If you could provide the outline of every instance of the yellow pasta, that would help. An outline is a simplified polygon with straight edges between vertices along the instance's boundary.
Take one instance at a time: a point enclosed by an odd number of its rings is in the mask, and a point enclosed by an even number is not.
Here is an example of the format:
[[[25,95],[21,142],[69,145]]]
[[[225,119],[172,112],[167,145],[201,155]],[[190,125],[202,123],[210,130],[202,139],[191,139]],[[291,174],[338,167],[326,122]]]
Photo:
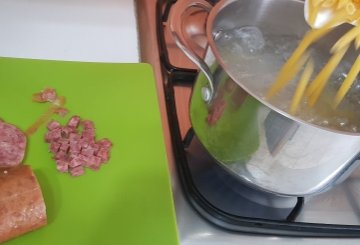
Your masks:
[[[327,8],[333,7],[336,3],[338,1],[334,0],[325,0],[321,5],[322,7]]]
[[[317,16],[318,13],[321,8],[321,7],[320,3],[319,5],[316,5],[312,7],[313,6],[309,6],[310,10],[309,8],[308,14],[309,12],[308,22],[312,27],[313,25],[314,27]]]
[[[342,51],[339,52],[332,57],[328,63],[329,64],[328,68],[326,65],[323,69],[324,71],[321,75],[324,77],[319,78],[319,83],[315,90],[310,96],[309,100],[309,104],[311,107],[315,105],[324,89],[327,83],[329,78],[333,72],[336,67],[339,63],[346,52],[347,48]],[[318,75],[320,76],[321,71]]]
[[[340,9],[345,8],[348,3],[350,3],[351,0],[339,0],[337,5],[337,9]]]
[[[347,48],[344,48],[343,50],[333,55],[329,60],[327,64],[326,64],[315,78],[306,91],[306,95],[309,96],[313,95],[314,92],[318,90],[319,91],[323,85],[329,78],[333,72],[334,70],[340,62],[347,50]]]
[[[340,10],[334,14],[331,18],[323,27],[319,28],[320,29],[328,29],[333,27],[333,26],[338,24],[345,20],[348,16],[348,14],[345,9],[342,9]]]
[[[312,0],[310,1],[312,6],[316,7],[322,4],[325,0]]]
[[[355,5],[352,3],[348,3],[346,6],[346,10],[348,14],[353,15],[355,13],[356,9]]]
[[[286,86],[289,81],[290,81],[295,77],[298,72],[306,62],[309,57],[309,54],[307,53],[304,55],[303,55],[297,63],[287,68],[286,72],[280,73],[280,76],[279,74],[278,79],[268,92],[268,98],[270,98],[277,93]]]
[[[334,53],[338,52],[344,48],[344,47],[349,45],[356,37],[360,35],[360,27],[353,27],[353,28],[340,38],[334,45],[331,49],[331,52]]]
[[[267,94],[268,99],[272,98],[275,94],[281,91],[296,74],[289,74],[294,70],[292,66],[295,66],[299,60],[303,55],[303,54],[309,46],[318,40],[330,31],[332,26],[340,21],[346,17],[346,13],[343,11],[341,11],[325,25],[319,29],[314,29],[309,31],[295,50],[291,56],[283,66],[280,71],[278,75],[274,84],[270,88]]]
[[[304,95],[309,96],[309,105],[314,106],[325,88],[329,78],[343,58],[353,41],[357,50],[360,48],[360,26],[358,26],[360,19],[360,0],[309,0],[308,9],[309,16],[308,21],[311,25],[315,23],[317,16],[320,11],[326,10],[331,8],[336,9],[328,22],[319,29],[313,29],[308,32],[293,53],[280,70],[275,82],[268,91],[267,98],[269,99],[282,90],[296,75],[307,62],[304,70],[299,81],[296,89],[289,109],[290,113],[295,114]],[[313,43],[317,41],[338,25],[345,22],[355,24],[355,26],[337,41],[330,50],[333,55],[315,78],[309,86],[308,84],[314,69],[314,63],[312,59],[308,60],[310,56],[307,50]],[[339,105],[350,88],[360,71],[360,55],[354,63],[336,95],[333,105],[335,109]]]
[[[360,47],[360,35],[356,37],[355,41],[355,45],[356,49],[359,49]]]
[[[351,8],[347,8],[345,9],[348,14],[348,17],[346,18],[346,22],[351,23],[358,22],[358,21],[360,17],[360,12],[355,8],[354,10],[351,6]],[[353,14],[349,14],[349,12],[353,12]],[[354,5],[353,5],[354,7],[356,6]],[[350,10],[351,9],[353,10]]]
[[[359,26],[358,23],[359,25],[360,15],[360,5],[356,10],[356,11],[351,17],[351,23],[355,26]]]
[[[340,103],[343,99],[346,94],[351,87],[355,79],[360,71],[360,56],[358,56],[358,57],[351,68],[346,78],[343,82],[340,88],[335,97],[334,108],[336,108]]]
[[[291,114],[295,114],[299,106],[300,102],[302,98],[307,85],[310,79],[314,69],[314,63],[312,59],[310,59],[306,66],[300,79],[293,98],[292,101],[290,108],[290,112]]]
[[[360,6],[360,1],[358,0],[352,0],[352,1],[355,5],[358,9]]]

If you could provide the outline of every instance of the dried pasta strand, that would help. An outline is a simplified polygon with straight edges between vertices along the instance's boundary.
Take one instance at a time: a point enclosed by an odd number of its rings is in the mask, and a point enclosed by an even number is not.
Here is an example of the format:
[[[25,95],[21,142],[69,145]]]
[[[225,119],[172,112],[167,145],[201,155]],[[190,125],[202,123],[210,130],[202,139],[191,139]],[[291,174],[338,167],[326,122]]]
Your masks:
[[[355,41],[355,45],[356,49],[359,49],[360,47],[360,35],[356,37]]]
[[[354,14],[349,14],[348,12],[348,17],[346,18],[346,22],[351,23],[355,22],[357,24],[360,17],[360,12],[358,11],[356,12],[355,10]],[[346,11],[349,11],[347,8]]]
[[[339,0],[337,5],[337,9],[341,9],[346,7],[346,5],[352,0]]]
[[[348,3],[346,6],[346,10],[348,14],[352,15],[356,12],[356,8],[354,4],[352,3]]]
[[[325,23],[323,27],[320,28],[330,28],[334,26],[340,24],[338,23],[343,23],[349,15],[346,10],[347,9],[341,9],[337,11],[333,14],[333,15],[329,20],[329,21]]]
[[[348,48],[349,47],[347,47],[332,56],[328,62],[320,72],[313,82],[314,86],[313,86],[311,91],[309,86],[309,89],[308,96],[310,96],[309,100],[309,104],[311,107],[315,105],[324,89],[331,75],[345,54]]]
[[[351,0],[358,8],[360,4],[360,1],[358,0]],[[346,0],[348,1],[350,0]]]
[[[290,108],[290,112],[291,114],[295,114],[299,106],[301,100],[303,96],[307,85],[310,79],[314,69],[314,63],[313,59],[310,59],[305,68],[300,79],[295,92]]]
[[[298,62],[291,66],[287,68],[286,72],[281,72],[278,76],[277,80],[272,86],[268,92],[268,98],[270,98],[283,89],[288,83],[290,81],[295,77],[298,72],[306,62],[310,56],[307,52],[300,58],[299,62]]]
[[[352,29],[345,34],[335,43],[331,49],[331,52],[334,53],[338,52],[346,46],[348,46],[356,37],[360,35],[360,27],[353,27]]]
[[[325,0],[321,5],[322,7],[327,8],[333,7],[336,3],[336,0]]]
[[[295,66],[298,61],[303,55],[303,54],[310,45],[322,37],[329,32],[334,24],[338,23],[344,19],[347,15],[345,11],[339,11],[330,21],[321,28],[317,29],[313,29],[308,32],[295,50],[291,56],[283,66],[280,71],[274,84],[270,88],[267,94],[267,98],[269,99],[284,88],[287,84],[291,78],[288,77],[294,77],[296,74],[285,75],[290,71],[293,66]]]
[[[308,24],[309,22],[310,26],[314,26],[316,21],[317,16],[321,8],[321,4],[316,4],[318,5],[310,6],[309,4],[308,9],[309,7],[308,12],[309,14],[308,19]]]
[[[360,10],[357,10],[357,13],[353,15],[350,21],[351,24],[355,26],[359,26],[360,22],[359,19],[360,21]]]
[[[360,56],[358,56],[358,57],[354,63],[342,84],[335,97],[334,108],[336,108],[340,103],[343,99],[346,94],[351,87],[357,76],[360,71]]]
[[[331,75],[334,70],[340,62],[347,50],[347,48],[345,48],[339,52],[335,53],[329,60],[327,64],[326,64],[315,78],[308,88],[305,92],[307,96],[311,96],[320,86],[321,88],[321,84],[327,81]]]
[[[322,4],[325,0],[311,0],[311,5],[315,7],[316,7]]]

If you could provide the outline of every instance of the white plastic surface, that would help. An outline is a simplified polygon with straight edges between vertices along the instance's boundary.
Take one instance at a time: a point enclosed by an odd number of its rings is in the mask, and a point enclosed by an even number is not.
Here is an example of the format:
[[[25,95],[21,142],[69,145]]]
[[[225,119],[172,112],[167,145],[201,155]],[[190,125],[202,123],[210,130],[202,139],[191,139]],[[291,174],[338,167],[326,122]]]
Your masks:
[[[138,39],[135,12],[135,5],[133,0],[0,0],[0,57],[14,57],[59,60],[86,61],[111,62],[125,62],[130,63],[139,62]]]

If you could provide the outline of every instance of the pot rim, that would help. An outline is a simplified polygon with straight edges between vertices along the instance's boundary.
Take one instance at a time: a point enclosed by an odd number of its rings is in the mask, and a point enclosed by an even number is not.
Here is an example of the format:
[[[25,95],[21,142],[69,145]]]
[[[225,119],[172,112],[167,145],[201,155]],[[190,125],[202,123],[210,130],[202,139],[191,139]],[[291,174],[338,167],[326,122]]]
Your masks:
[[[338,130],[322,126],[308,122],[298,117],[294,116],[283,110],[275,106],[274,105],[258,96],[249,89],[235,78],[231,74],[227,73],[235,83],[243,89],[250,95],[258,101],[269,108],[286,117],[297,122],[308,126],[313,127],[333,133],[351,136],[360,136],[360,132],[353,132]],[[207,18],[206,23],[206,32],[207,40],[211,49],[211,50],[215,57],[217,62],[221,65],[225,72],[227,72],[227,65],[223,61],[220,54],[217,49],[213,37],[212,30],[214,21],[220,11],[231,3],[239,1],[237,0],[222,0],[216,4],[211,10]],[[299,0],[291,0],[292,2],[296,2],[303,5],[305,1]]]

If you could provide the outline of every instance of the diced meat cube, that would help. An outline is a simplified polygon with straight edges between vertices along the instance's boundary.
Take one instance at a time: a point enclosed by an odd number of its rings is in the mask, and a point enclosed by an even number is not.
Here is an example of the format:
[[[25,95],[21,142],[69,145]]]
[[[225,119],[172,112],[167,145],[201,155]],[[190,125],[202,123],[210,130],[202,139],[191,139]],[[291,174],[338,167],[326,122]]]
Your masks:
[[[47,133],[45,137],[45,141],[49,143],[50,142],[54,141],[60,138],[61,138],[62,134],[61,136],[62,131],[61,128],[57,128],[55,129],[47,132]]]
[[[66,127],[62,127],[61,132],[62,139],[63,138],[69,138],[70,134],[75,132],[77,132],[73,130],[75,129],[70,127],[64,126]]]
[[[56,100],[57,96],[56,91],[52,88],[45,88],[42,92],[41,94],[42,96],[43,101],[54,102]]]
[[[64,139],[69,137],[69,132],[68,134],[67,130],[65,130],[61,129],[61,138],[65,138]]]
[[[95,141],[95,128],[92,123],[93,122],[88,121],[88,122],[84,124],[84,126],[82,134],[82,138],[92,143],[96,142]]]
[[[84,130],[82,134],[82,138],[85,140],[89,143],[95,143],[95,132],[91,130]]]
[[[81,153],[84,157],[85,156],[89,157],[94,156],[94,149],[90,146],[86,148],[83,148],[81,151]]]
[[[61,144],[56,142],[51,142],[50,147],[50,152],[54,153],[54,154],[58,152],[60,148]]]
[[[94,123],[92,121],[88,120],[83,120],[81,123],[84,129],[84,130],[89,129],[90,129],[94,130],[95,128]]]
[[[57,95],[55,90],[52,88],[45,88],[45,89],[37,93],[33,94],[33,98],[32,96],[33,101],[42,103],[45,102],[53,102],[57,99]]]
[[[60,146],[60,150],[66,153],[66,151],[67,153],[70,147],[70,144],[68,143],[62,143]]]
[[[79,142],[77,141],[70,141],[70,147],[69,152],[73,154],[79,154],[81,151],[81,146]]]
[[[66,152],[62,151],[59,151],[55,154],[54,159],[57,160],[68,160],[68,154]]]
[[[78,167],[70,168],[69,173],[70,171],[71,176],[75,176],[74,177],[83,175],[84,173],[85,172],[83,167],[81,166],[76,166]]]
[[[85,162],[81,157],[77,156],[76,156],[70,161],[69,165],[71,168],[75,168],[75,167],[84,165],[85,163]]]
[[[78,133],[73,132],[69,134],[69,139],[71,142],[74,141],[79,141],[81,137]]]
[[[70,143],[69,139],[65,138],[61,138],[55,141],[58,143],[63,144],[70,144]]]
[[[90,156],[91,157],[86,156],[79,154],[81,155],[76,156],[80,159],[81,159],[82,163],[82,166],[87,167],[92,161],[92,157]]]
[[[100,169],[101,165],[101,163],[97,163],[95,162],[90,164],[87,166],[87,167],[95,171],[98,171]]]
[[[50,131],[61,127],[60,123],[57,121],[52,120],[52,121],[49,122],[47,126],[47,129],[50,130]]]
[[[103,163],[107,162],[109,159],[109,154],[108,150],[104,148],[100,148],[96,156],[101,158],[102,162]]]
[[[58,171],[63,172],[68,172],[69,166],[67,161],[61,160],[56,160],[56,166]]]
[[[78,116],[73,116],[73,118],[72,116],[67,124],[67,126],[74,128],[77,128],[79,126],[80,122],[80,117]]]
[[[93,157],[94,163],[99,164],[103,163],[102,162],[102,159],[99,157],[95,156]]]
[[[105,139],[102,139],[96,142],[101,148],[109,149],[111,148],[113,144],[112,143],[109,139],[103,138]]]
[[[61,117],[64,118],[69,112],[69,110],[65,108],[61,107],[57,108],[53,111]]]
[[[88,157],[83,158],[86,160],[86,164],[82,166],[85,166],[93,170],[97,170],[100,169],[102,161],[103,160],[99,157],[95,156],[92,156]]]
[[[94,152],[93,153],[95,156],[97,154],[100,148],[100,146],[96,143],[90,143],[89,146],[90,147],[92,148]]]
[[[82,139],[80,142],[81,148],[83,149],[89,147],[90,143],[85,139]]]

